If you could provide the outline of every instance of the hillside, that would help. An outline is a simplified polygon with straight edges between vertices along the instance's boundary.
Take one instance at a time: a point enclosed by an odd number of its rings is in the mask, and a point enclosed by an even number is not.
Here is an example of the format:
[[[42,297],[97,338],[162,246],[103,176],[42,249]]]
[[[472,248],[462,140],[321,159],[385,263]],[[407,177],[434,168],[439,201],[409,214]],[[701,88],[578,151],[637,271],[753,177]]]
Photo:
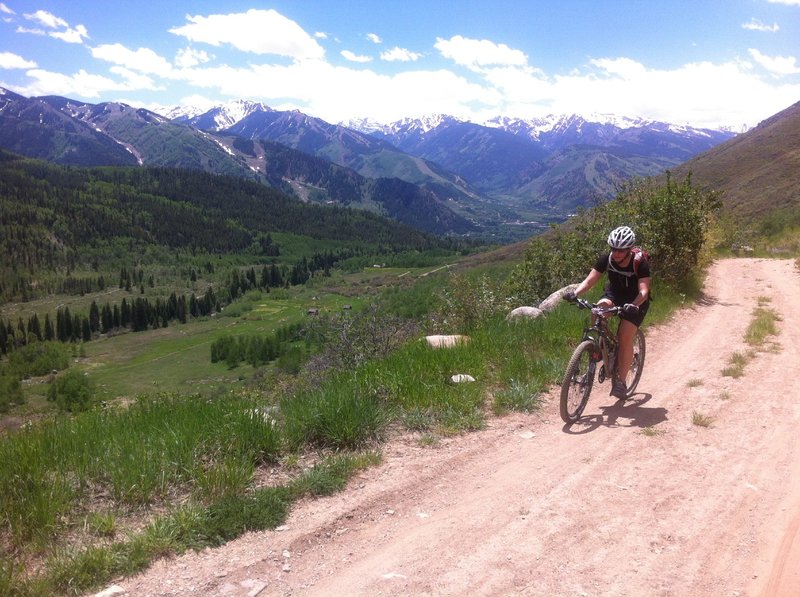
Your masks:
[[[764,121],[753,129],[703,153],[672,169],[673,174],[682,177],[691,172],[695,184],[723,192],[721,198],[726,210],[737,217],[750,218],[759,218],[777,210],[800,205],[800,101]]]
[[[163,559],[139,575],[114,581],[118,594],[164,596],[202,594],[251,595],[550,595],[555,596],[596,595],[790,596],[800,592],[800,572],[795,564],[800,553],[800,444],[797,440],[798,413],[794,405],[765,400],[763,395],[798,395],[798,378],[783,375],[798,359],[800,320],[793,304],[800,287],[797,271],[789,260],[729,260],[715,263],[706,285],[707,301],[685,310],[665,324],[648,330],[648,362],[637,393],[630,401],[618,402],[603,392],[607,384],[596,386],[582,419],[572,426],[561,426],[555,393],[544,393],[542,409],[534,414],[517,413],[491,419],[483,430],[426,444],[418,431],[401,435],[386,445],[382,464],[358,474],[340,494],[300,502],[278,529],[251,532],[221,547]],[[758,352],[740,379],[720,374],[733,352],[752,349],[743,339],[748,320],[739,314],[758,305],[765,281],[773,288],[773,307],[787,316],[774,340],[782,349]],[[706,427],[692,422],[700,413],[714,422]],[[737,274],[744,268],[754,273],[741,284]],[[698,333],[686,335],[687,324]]]
[[[0,222],[0,250],[4,255],[0,278],[0,295],[24,296],[28,277],[81,270],[112,270],[128,259],[162,249],[207,254],[250,254],[254,260],[275,254],[266,239],[271,232],[327,241],[333,246],[370,254],[457,248],[462,241],[434,237],[384,217],[364,211],[301,203],[278,191],[252,181],[188,170],[156,168],[68,168],[25,158],[0,150],[0,207],[4,216]]]
[[[180,122],[173,122],[153,112],[119,103],[90,104],[55,96],[27,98],[0,88],[0,147],[19,154],[64,165],[91,166],[133,166],[181,168],[234,176],[270,185],[301,200],[338,204],[371,211],[434,234],[473,234],[477,228],[475,221],[489,219],[469,208],[455,210],[448,202],[455,198],[464,198],[467,205],[473,202],[463,191],[455,192],[446,175],[432,175],[433,166],[425,166],[420,159],[402,154],[387,144],[376,154],[377,161],[401,161],[404,165],[398,167],[401,173],[422,167],[427,173],[404,177],[405,183],[394,179],[394,170],[367,169],[372,175],[360,175],[345,165],[337,166],[329,158],[323,162],[313,155],[265,141],[247,139],[201,130]]]

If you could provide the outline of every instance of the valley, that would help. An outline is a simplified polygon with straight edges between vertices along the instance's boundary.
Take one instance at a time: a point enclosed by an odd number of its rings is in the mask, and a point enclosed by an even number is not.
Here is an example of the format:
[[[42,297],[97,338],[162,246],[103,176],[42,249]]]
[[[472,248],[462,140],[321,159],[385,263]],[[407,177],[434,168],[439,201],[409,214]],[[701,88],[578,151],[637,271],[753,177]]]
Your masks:
[[[379,125],[365,121],[332,124],[296,111],[281,111],[242,99],[201,113],[190,107],[176,108],[162,115],[118,103],[94,105],[59,97],[28,98],[0,89],[0,146],[27,156],[78,166],[131,165],[186,168],[251,179],[303,200],[369,210],[431,233],[465,236],[494,244],[516,242],[540,233],[577,210],[611,198],[624,179],[656,175],[734,137],[730,131],[716,131],[612,117],[553,116],[537,120],[495,119],[479,124],[444,116]]]

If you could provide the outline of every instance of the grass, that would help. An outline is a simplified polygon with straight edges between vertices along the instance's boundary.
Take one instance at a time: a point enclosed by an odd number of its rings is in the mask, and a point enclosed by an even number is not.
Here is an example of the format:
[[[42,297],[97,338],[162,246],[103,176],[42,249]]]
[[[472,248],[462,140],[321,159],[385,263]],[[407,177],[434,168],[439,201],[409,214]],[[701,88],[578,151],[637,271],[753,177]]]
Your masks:
[[[694,379],[690,379],[687,383],[687,386],[691,388],[703,386],[703,380],[696,378],[692,378]]]
[[[126,334],[85,345],[87,357],[77,359],[109,397],[126,396],[130,399],[70,417],[52,416],[0,439],[0,538],[10,549],[0,562],[0,594],[81,594],[117,576],[135,573],[157,558],[224,542],[247,530],[275,528],[299,497],[328,495],[343,488],[351,474],[380,460],[379,447],[395,428],[420,432],[420,445],[436,446],[442,437],[484,428],[488,417],[513,411],[532,412],[539,408],[539,395],[560,378],[565,362],[586,323],[586,314],[566,305],[539,319],[509,324],[502,313],[480,317],[467,343],[445,350],[432,349],[418,336],[382,357],[364,360],[338,373],[326,372],[250,386],[251,367],[227,371],[224,364],[210,364],[209,341],[226,333],[268,333],[295,317],[303,317],[309,301],[337,310],[354,299],[305,289],[305,294],[256,297],[219,317],[140,334]],[[662,291],[652,321],[667,317],[673,297]],[[280,468],[283,485],[263,486],[264,468]],[[214,379],[220,379],[217,391],[179,392]],[[476,383],[454,384],[449,381],[454,373],[472,374]],[[399,289],[389,297],[397,306],[410,303]],[[317,465],[302,469],[305,454],[316,454]],[[25,567],[32,562],[43,562],[35,574]],[[436,289],[431,276],[425,278],[426,289]],[[359,275],[362,281],[375,282],[375,276]],[[162,385],[175,391],[156,392]],[[407,296],[420,297],[413,288]],[[438,285],[447,281],[444,271]]]
[[[706,428],[711,428],[715,422],[715,418],[711,416],[707,415],[694,411],[692,414],[692,424],[698,426]]]
[[[648,426],[643,428],[640,432],[643,435],[647,437],[653,437],[660,436],[666,434],[666,430],[650,426]]]
[[[754,358],[759,350],[764,350],[769,338],[778,334],[777,322],[781,320],[780,316],[773,310],[763,306],[770,302],[769,297],[758,297],[758,306],[753,311],[751,320],[745,332],[745,342],[752,348],[745,352],[735,352],[728,358],[728,364],[722,371],[722,375],[735,378],[743,377],[746,364]],[[777,350],[777,344],[772,343],[768,348]]]

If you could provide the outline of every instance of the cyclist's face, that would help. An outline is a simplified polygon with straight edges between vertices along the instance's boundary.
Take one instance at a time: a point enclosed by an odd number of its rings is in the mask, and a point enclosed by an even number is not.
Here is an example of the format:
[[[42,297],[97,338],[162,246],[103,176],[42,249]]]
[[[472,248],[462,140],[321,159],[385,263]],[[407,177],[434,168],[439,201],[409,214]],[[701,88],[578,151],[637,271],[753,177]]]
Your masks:
[[[624,261],[627,257],[631,250],[629,247],[624,249],[611,249],[612,256],[616,262],[620,262]]]

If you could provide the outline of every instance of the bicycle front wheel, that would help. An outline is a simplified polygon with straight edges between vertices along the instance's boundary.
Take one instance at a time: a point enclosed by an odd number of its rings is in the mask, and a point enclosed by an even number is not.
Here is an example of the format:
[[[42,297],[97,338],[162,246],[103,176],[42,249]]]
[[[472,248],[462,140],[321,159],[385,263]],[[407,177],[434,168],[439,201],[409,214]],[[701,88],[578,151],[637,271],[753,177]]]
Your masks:
[[[597,351],[595,343],[590,340],[585,340],[579,344],[573,353],[565,372],[561,389],[560,412],[562,419],[567,423],[573,423],[579,419],[587,403],[593,385],[596,362],[593,358]]]
[[[641,377],[644,365],[646,352],[645,337],[641,330],[637,330],[633,344],[633,356],[632,363],[625,381],[627,389],[626,397],[629,398],[633,395]]]

